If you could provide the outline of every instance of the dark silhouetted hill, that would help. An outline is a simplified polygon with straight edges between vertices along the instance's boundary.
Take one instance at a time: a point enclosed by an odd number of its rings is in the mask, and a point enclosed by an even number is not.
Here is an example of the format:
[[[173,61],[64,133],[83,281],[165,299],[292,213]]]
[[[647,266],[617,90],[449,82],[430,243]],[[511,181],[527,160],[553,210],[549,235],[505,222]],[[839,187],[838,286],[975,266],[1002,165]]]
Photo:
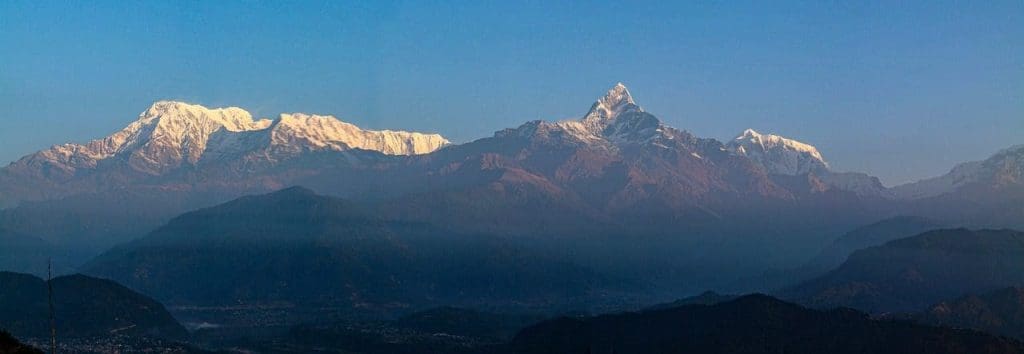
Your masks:
[[[145,336],[172,338],[184,338],[188,333],[166,310],[160,303],[111,281],[80,275],[71,275],[52,279],[57,334],[61,338],[101,337],[116,335]],[[50,338],[50,328],[47,286],[45,280],[26,274],[0,272],[0,326],[19,337],[28,338]]]
[[[918,321],[930,324],[963,328],[975,329],[995,334],[1024,339],[1024,289],[1017,287],[1011,287],[977,295],[970,295],[937,304],[913,317]]]
[[[780,292],[782,296],[815,307],[825,308],[839,306],[850,307],[874,313],[883,312],[916,312],[938,302],[974,293],[980,293],[1010,286],[1024,285],[1024,233],[1011,230],[989,230],[947,229],[931,231],[855,252],[838,268],[822,276]]]
[[[513,340],[510,352],[526,354],[552,353],[596,353],[603,354],[664,353],[697,354],[726,353],[736,354],[801,353],[861,354],[910,353],[1021,353],[1024,349],[1020,342],[975,332],[931,327],[905,322],[871,320],[866,314],[847,309],[821,311],[809,309],[762,295],[750,295],[714,305],[690,305],[667,309],[584,318],[563,318],[547,321],[525,329]]]
[[[489,303],[536,306],[579,302],[628,283],[613,282],[591,271],[499,238],[456,234],[425,224],[390,221],[375,217],[350,201],[317,195],[303,188],[291,188],[265,195],[246,197],[221,205],[182,215],[142,239],[117,248],[99,257],[85,267],[86,272],[117,280],[169,303],[207,305],[284,303],[305,306],[341,306],[356,309],[382,309],[451,304]]]

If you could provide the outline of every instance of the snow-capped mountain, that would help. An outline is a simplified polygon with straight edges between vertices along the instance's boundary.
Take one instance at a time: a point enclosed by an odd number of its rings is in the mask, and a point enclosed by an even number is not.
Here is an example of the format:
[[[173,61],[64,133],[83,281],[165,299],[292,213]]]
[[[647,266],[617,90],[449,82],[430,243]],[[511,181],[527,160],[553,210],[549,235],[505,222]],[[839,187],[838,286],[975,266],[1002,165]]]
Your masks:
[[[955,192],[962,188],[971,186],[973,184],[982,184],[987,187],[996,188],[1007,186],[1024,184],[1024,145],[1018,145],[999,151],[985,160],[968,162],[957,165],[944,175],[894,187],[893,191],[902,199],[919,199],[932,197]]]
[[[497,136],[508,136],[517,135],[522,137],[555,135],[576,143],[598,145],[610,148],[623,143],[644,143],[656,138],[671,139],[671,135],[656,117],[646,112],[636,103],[626,87],[622,83],[618,83],[597,100],[583,117],[577,120],[568,120],[556,122],[538,121],[529,122],[515,129],[507,129],[498,133]]]
[[[158,101],[125,128],[107,137],[84,144],[62,144],[28,156],[13,164],[33,169],[59,172],[66,175],[74,175],[80,170],[95,169],[109,159],[125,161],[133,170],[152,175],[161,175],[184,166],[198,166],[207,160],[222,161],[226,158],[250,157],[275,161],[309,151],[343,151],[353,149],[369,150],[391,155],[410,155],[430,153],[450,143],[440,135],[398,131],[380,131],[364,130],[330,116],[295,114],[283,114],[276,120],[254,120],[250,113],[237,107],[211,109],[198,105],[172,101]]]
[[[49,240],[80,239],[82,244],[111,244],[129,239],[182,212],[240,197],[299,185],[323,194],[364,202],[392,219],[446,226],[453,231],[486,234],[574,237],[593,235],[664,235],[731,253],[730,241],[708,245],[699,235],[763,235],[764,239],[741,238],[745,248],[777,241],[780,236],[793,239],[764,257],[764,262],[786,262],[802,248],[815,249],[821,234],[866,223],[885,212],[885,201],[860,197],[879,184],[869,176],[830,173],[818,150],[790,139],[749,134],[741,154],[715,139],[701,137],[667,125],[641,107],[623,84],[617,84],[594,101],[578,119],[551,122],[535,120],[472,142],[442,148],[448,142],[438,135],[364,130],[328,116],[285,114],[273,120],[258,120],[238,108],[211,109],[174,102],[160,102],[120,133],[86,145],[64,145],[32,155],[0,170],[0,204],[15,205],[12,220],[49,220],[57,209],[69,232],[51,236],[48,223],[27,224],[15,231],[40,235]],[[776,149],[788,160],[775,163]],[[707,249],[691,248],[701,255]],[[794,175],[772,173],[786,170]]]
[[[494,136],[455,146],[424,157],[423,174],[436,185],[459,185],[431,195],[429,202],[452,209],[442,213],[424,213],[419,207],[406,210],[433,222],[456,224],[471,220],[489,220],[488,215],[503,215],[502,220],[517,220],[512,215],[524,214],[518,224],[538,227],[537,233],[561,227],[577,218],[563,217],[546,222],[549,215],[579,215],[626,224],[645,219],[650,225],[632,225],[640,227],[687,221],[698,223],[716,223],[734,213],[756,214],[779,205],[792,206],[794,210],[816,203],[840,203],[885,191],[876,178],[830,173],[823,158],[813,147],[793,140],[747,132],[749,154],[733,152],[719,140],[698,137],[686,131],[669,126],[641,107],[623,84],[619,83],[599,97],[580,118],[560,121],[533,121],[497,132]],[[761,165],[782,152],[791,159],[790,175],[779,175]],[[552,208],[552,212],[536,212],[538,206]],[[485,197],[499,200],[488,203],[479,202]],[[782,161],[771,166],[785,167]]]
[[[729,150],[749,158],[763,167],[769,174],[797,175],[828,170],[829,166],[816,147],[799,141],[772,134],[762,134],[752,129],[747,129],[726,145]]]
[[[536,187],[570,199],[591,200],[597,210],[627,208],[650,197],[668,198],[665,203],[693,209],[700,198],[753,195],[789,200],[806,193],[818,193],[833,189],[848,190],[864,195],[884,193],[884,187],[870,176],[832,173],[816,148],[798,141],[748,130],[727,145],[668,126],[638,105],[624,84],[618,83],[595,101],[580,119],[551,122],[533,121],[468,144],[448,154],[430,154],[450,143],[439,135],[397,131],[368,131],[330,116],[285,113],[273,120],[257,118],[237,107],[213,109],[169,100],[155,103],[126,128],[106,138],[83,144],[64,144],[27,156],[0,171],[0,198],[8,201],[53,199],[95,190],[118,190],[135,185],[178,190],[212,189],[259,190],[296,184],[344,189],[340,194],[355,193],[353,181],[342,184],[325,176],[354,178],[348,171],[384,171],[388,178],[359,176],[376,181],[402,177],[401,182],[371,187],[381,193],[398,195],[409,189],[419,193],[432,192],[422,181],[451,175],[455,166],[471,166],[466,161],[479,161],[482,172],[499,168],[512,169],[507,178],[536,183]],[[412,156],[412,164],[370,157],[347,158],[352,150],[373,151],[386,155]],[[778,181],[776,175],[810,177]],[[614,189],[593,190],[598,185]],[[438,186],[455,182],[444,180]]]
[[[891,190],[900,198],[903,205],[899,213],[909,215],[917,215],[943,221],[948,224],[977,228],[1024,228],[1024,145],[1018,145],[999,151],[985,160],[963,163],[958,165],[945,175],[895,187]]]
[[[848,191],[864,197],[893,198],[892,194],[877,178],[866,174],[853,172],[838,172],[832,171],[828,163],[815,146],[806,143],[774,134],[763,134],[751,129],[746,129],[735,138],[726,144],[726,148],[735,154],[746,157],[763,168],[770,175],[795,176],[808,175],[821,182],[822,187]]]

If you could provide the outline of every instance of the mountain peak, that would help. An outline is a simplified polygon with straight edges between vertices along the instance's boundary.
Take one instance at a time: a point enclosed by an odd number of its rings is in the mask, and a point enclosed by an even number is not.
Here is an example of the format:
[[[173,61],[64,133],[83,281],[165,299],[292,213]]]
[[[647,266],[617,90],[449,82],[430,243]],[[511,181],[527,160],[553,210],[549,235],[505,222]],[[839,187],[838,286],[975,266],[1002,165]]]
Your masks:
[[[192,104],[180,101],[162,100],[153,103],[148,109],[140,114],[138,121],[144,124],[159,120],[166,119],[197,124],[210,124],[221,126],[230,131],[240,131],[259,130],[267,127],[272,123],[268,120],[255,121],[249,111],[236,107],[229,107],[212,109],[198,104]]]
[[[1024,184],[1024,145],[1016,145],[1001,150],[984,160],[967,162],[956,165],[945,175],[897,186],[892,189],[902,198],[909,199],[920,199],[954,192],[965,186],[980,182],[991,187],[998,187]]]
[[[155,102],[139,115],[140,120],[150,118],[154,118],[166,115],[193,112],[207,112],[212,110],[199,104],[193,104],[181,101],[167,100],[160,100]]]
[[[635,102],[625,85],[620,82],[607,91],[605,95],[597,100],[592,106],[584,120],[589,120],[601,122],[611,121],[620,115],[627,112],[641,112],[643,111]]]
[[[416,155],[430,153],[451,143],[441,135],[405,131],[385,130],[365,130],[330,115],[324,116],[295,113],[281,115],[271,137],[271,142],[276,145],[285,146],[285,150],[302,151],[307,148],[326,149],[339,151],[351,149],[371,150],[390,155]]]
[[[758,138],[762,137],[762,134],[753,129],[748,128],[738,135],[736,139],[741,139]]]
[[[648,141],[661,133],[661,123],[656,117],[643,111],[641,107],[637,105],[625,85],[619,82],[593,103],[587,114],[579,119],[564,120],[554,123],[539,121],[528,122],[516,128],[497,132],[495,136],[524,136],[547,135],[552,131],[560,131],[576,140],[591,143],[606,143],[610,141],[625,142],[633,142]]]
[[[759,145],[766,149],[770,149],[774,147],[783,147],[792,150],[809,154],[816,159],[824,162],[824,159],[816,147],[796,140],[773,134],[762,134],[753,129],[746,129],[733,140],[734,143],[741,143],[745,141],[751,143]]]
[[[817,170],[828,170],[828,165],[816,147],[799,141],[772,134],[762,134],[753,129],[746,129],[726,145],[730,150],[737,154],[745,156],[764,166],[769,173],[776,174],[795,175],[802,174]]]
[[[138,115],[137,119],[113,134],[84,144],[60,144],[18,160],[29,170],[54,170],[66,175],[72,175],[79,169],[96,170],[100,165],[100,161],[120,156],[130,169],[152,175],[160,175],[183,166],[197,166],[203,157],[209,155],[219,161],[226,159],[257,159],[271,163],[314,151],[343,151],[357,149],[377,152],[389,155],[408,155],[429,153],[451,143],[440,135],[388,130],[379,131],[365,130],[330,116],[321,116],[298,114],[283,114],[276,122],[269,119],[254,120],[252,114],[238,107],[212,108],[180,101],[162,100],[155,102]]]
[[[617,84],[607,91],[606,95],[600,99],[600,101],[614,105],[617,105],[626,103],[633,104],[635,103],[629,92],[627,87],[623,83],[619,82]]]

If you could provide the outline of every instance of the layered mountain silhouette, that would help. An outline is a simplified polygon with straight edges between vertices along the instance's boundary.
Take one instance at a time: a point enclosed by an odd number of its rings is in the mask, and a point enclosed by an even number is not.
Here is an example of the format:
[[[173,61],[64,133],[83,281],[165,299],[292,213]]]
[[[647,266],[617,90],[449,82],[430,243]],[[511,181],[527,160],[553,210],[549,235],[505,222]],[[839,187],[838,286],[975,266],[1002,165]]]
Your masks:
[[[837,238],[833,243],[823,250],[805,266],[804,273],[826,272],[842,264],[848,256],[858,250],[881,245],[894,240],[914,236],[927,231],[943,228],[943,225],[936,221],[927,218],[911,216],[897,216],[857,228]]]
[[[970,294],[981,293],[1010,286],[1024,286],[1024,233],[1010,230],[992,230],[944,229],[924,233],[855,252],[842,265],[820,277],[782,291],[781,295],[815,307],[827,308],[841,306],[850,307],[874,313],[883,312],[916,312],[938,302]]]
[[[183,212],[233,199],[246,194],[267,192],[291,185],[286,178],[263,177],[277,167],[308,156],[329,155],[343,160],[429,153],[446,145],[448,141],[439,135],[387,130],[379,131],[364,130],[330,116],[299,114],[283,114],[275,120],[253,118],[248,112],[236,107],[212,109],[182,102],[161,101],[155,103],[124,129],[104,138],[84,144],[62,144],[25,157],[0,170],[0,207],[19,205],[0,214],[0,223],[11,230],[38,237],[84,255],[75,259],[88,258],[116,244],[139,236]],[[302,176],[304,171],[282,166],[285,176]],[[320,169],[312,164],[306,168]]]
[[[181,305],[291,304],[297,306],[327,306],[382,311],[446,304],[547,305],[585,303],[587,299],[633,284],[614,281],[587,269],[501,239],[458,234],[428,225],[380,219],[350,201],[318,195],[304,188],[290,188],[270,194],[246,197],[218,206],[184,214],[146,236],[105,253],[84,267],[86,273],[114,279],[166,302]]]
[[[40,238],[77,254],[76,260],[93,256],[112,246],[142,236],[181,213],[225,202],[241,196],[264,193],[297,184],[321,193],[357,201],[384,218],[441,225],[456,232],[535,237],[549,240],[590,239],[609,239],[583,258],[604,258],[622,242],[665,253],[664,257],[715,268],[734,268],[736,257],[756,262],[736,271],[749,272],[769,266],[787,266],[828,243],[821,235],[834,234],[877,219],[890,209],[877,181],[829,171],[819,151],[792,139],[746,132],[741,142],[726,144],[664,125],[658,118],[642,109],[621,83],[599,98],[580,119],[555,122],[533,121],[466,144],[452,145],[439,136],[414,133],[365,131],[331,117],[287,113],[274,120],[261,120],[238,108],[211,109],[172,101],[157,102],[124,130],[84,145],[64,144],[24,158],[0,170],[0,199],[13,207],[0,211],[0,224],[11,231]],[[691,254],[670,254],[674,248]],[[630,262],[648,262],[646,255]]]
[[[626,87],[619,83],[598,98],[580,118],[554,122],[532,121],[459,146],[435,134],[364,130],[329,116],[285,113],[274,119],[258,119],[240,108],[210,108],[173,101],[157,102],[123,130],[86,144],[65,144],[32,154],[0,170],[0,222],[0,228],[48,242],[67,255],[69,264],[79,264],[113,246],[145,235],[182,213],[299,184],[320,194],[352,200],[378,219],[443,226],[452,232],[522,240],[604,273],[636,278],[664,287],[665,300],[681,291],[698,291],[773,270],[797,268],[852,228],[898,215],[922,216],[955,226],[1011,227],[1024,224],[1024,191],[1019,182],[1022,148],[1010,148],[984,161],[955,168],[950,177],[890,189],[864,173],[832,171],[823,153],[808,143],[748,129],[726,143],[668,126],[639,105]]]
[[[931,327],[905,322],[871,320],[866,314],[847,309],[824,311],[813,310],[762,295],[748,295],[733,300],[710,305],[691,305],[633,313],[626,313],[584,318],[563,318],[547,321],[525,329],[513,340],[510,352],[521,353],[779,353],[1018,353],[1024,349],[1020,342],[976,332]]]
[[[187,332],[167,311],[164,306],[148,297],[111,281],[80,275],[56,277],[52,281],[56,330],[62,340],[73,338],[108,337],[117,335],[142,336],[177,339],[187,336]],[[0,326],[20,338],[50,338],[50,316],[47,284],[45,280],[26,274],[0,272]]]
[[[449,172],[463,164],[489,169],[518,169],[526,173],[563,189],[568,187],[564,182],[579,182],[590,187],[614,187],[589,205],[601,209],[627,209],[654,188],[690,197],[689,203],[708,204],[703,199],[715,194],[736,194],[792,199],[813,191],[838,190],[853,192],[863,197],[919,199],[943,195],[974,184],[1005,186],[1020,184],[1021,146],[1010,148],[985,161],[962,164],[945,176],[888,189],[869,175],[833,172],[817,148],[793,139],[748,129],[727,143],[701,138],[662,123],[658,118],[642,109],[621,82],[596,101],[581,119],[556,122],[534,121],[458,147],[458,152],[428,156],[451,143],[439,135],[387,130],[367,131],[333,117],[298,113],[281,115],[275,119],[257,119],[238,107],[212,109],[176,101],[157,101],[123,130],[85,144],[62,144],[25,157],[0,170],[0,196],[6,206],[27,201],[58,199],[80,194],[137,188],[152,188],[195,191],[212,189],[245,191],[294,185],[319,175],[334,175],[339,168],[365,168],[434,174]],[[427,168],[409,171],[395,167],[413,164]],[[799,179],[775,180],[767,176],[805,176]],[[567,191],[587,198],[582,187]],[[332,162],[324,166],[308,166],[311,161]],[[410,191],[404,188],[394,187],[394,195]],[[432,186],[415,186],[414,191]]]

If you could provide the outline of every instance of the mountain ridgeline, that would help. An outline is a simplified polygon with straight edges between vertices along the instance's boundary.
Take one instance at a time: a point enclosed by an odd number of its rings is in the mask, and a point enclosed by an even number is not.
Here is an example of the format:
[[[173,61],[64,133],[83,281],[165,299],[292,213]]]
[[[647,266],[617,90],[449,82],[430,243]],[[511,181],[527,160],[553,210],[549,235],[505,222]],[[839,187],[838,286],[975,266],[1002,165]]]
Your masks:
[[[869,312],[920,312],[930,305],[969,294],[986,292],[1005,287],[1024,285],[1024,232],[1009,230],[992,230],[942,229],[924,233],[855,252],[842,265],[820,277],[805,282],[782,291],[779,295],[816,307],[846,306]]]
[[[833,269],[843,263],[849,255],[856,251],[870,247],[882,245],[890,241],[917,235],[923,232],[943,228],[943,225],[936,221],[926,218],[910,216],[898,216],[876,222],[865,226],[859,227],[839,237],[830,245],[823,250],[805,266],[805,271],[811,273],[817,272],[821,273]]]
[[[59,332],[73,338],[113,336],[184,338],[190,336],[163,304],[202,338],[230,346],[274,352],[326,350],[362,352],[675,353],[871,352],[994,353],[1021,352],[1020,342],[977,333],[895,321],[879,321],[853,310],[1020,337],[1017,294],[999,289],[1024,286],[1024,233],[1011,230],[1024,228],[1024,144],[1005,149],[984,160],[960,164],[945,175],[890,188],[868,174],[835,170],[818,148],[795,139],[749,129],[724,142],[667,125],[639,105],[625,86],[617,83],[576,119],[528,122],[470,142],[454,144],[438,134],[363,129],[328,115],[293,113],[262,120],[237,107],[213,108],[173,101],[158,101],[122,130],[85,144],[61,144],[22,158],[0,170],[0,270],[40,274],[50,258],[59,273],[84,273],[54,279]],[[20,338],[46,337],[46,282],[26,274],[0,273],[0,327]],[[533,315],[639,310],[595,317],[564,317],[516,331],[539,318]],[[739,294],[780,289],[772,293],[796,305],[764,296],[704,295],[671,302],[685,295],[710,290]]]
[[[242,196],[265,193],[296,185],[357,202],[382,218],[440,225],[455,232],[537,238],[549,248],[581,247],[587,259],[606,259],[627,245],[637,252],[628,252],[620,269],[647,262],[649,268],[632,273],[661,274],[668,263],[695,277],[657,281],[677,290],[684,283],[691,292],[769,268],[794,267],[830,242],[828,237],[881,218],[898,208],[892,194],[872,176],[832,171],[817,148],[798,141],[749,129],[727,144],[668,126],[637,104],[627,88],[619,83],[596,101],[580,119],[555,122],[532,121],[465,144],[453,145],[440,136],[416,133],[367,131],[327,116],[285,114],[274,120],[258,120],[239,108],[212,109],[178,102],[159,101],[122,131],[84,145],[62,144],[24,158],[0,170],[0,204],[14,206],[0,212],[0,226],[76,251],[75,260],[95,255],[112,246],[139,237],[184,212],[222,203]]]
[[[0,210],[0,231],[43,241],[24,253],[0,250],[0,259],[21,272],[39,268],[32,253],[55,253],[59,265],[76,266],[114,246],[150,233],[182,213],[299,184],[323,195],[344,198],[376,218],[415,225],[431,225],[459,235],[481,235],[475,240],[514,239],[573,263],[619,278],[632,278],[648,284],[654,295],[666,301],[682,293],[747,283],[729,291],[765,290],[745,280],[771,271],[798,268],[832,244],[843,248],[815,272],[838,263],[851,248],[832,241],[853,228],[897,215],[915,215],[953,226],[1014,227],[1024,221],[1024,186],[1020,177],[1024,148],[1007,149],[985,161],[957,167],[945,178],[894,189],[885,188],[876,178],[858,173],[833,171],[818,148],[796,140],[748,129],[729,142],[700,137],[667,125],[637,104],[628,89],[619,83],[594,102],[581,118],[556,122],[532,121],[465,144],[452,144],[436,134],[364,130],[329,116],[287,113],[273,120],[257,119],[239,108],[209,109],[201,106],[167,101],[155,103],[126,128],[110,136],[85,144],[59,145],[24,158],[0,170],[0,201],[13,207]]]
[[[84,267],[86,273],[113,279],[168,303],[180,305],[216,305],[288,303],[301,306],[337,306],[380,311],[439,304],[499,305],[516,303],[549,305],[583,303],[585,299],[619,291],[630,284],[621,284],[587,269],[502,239],[464,235],[422,224],[380,219],[349,201],[317,195],[304,188],[289,188],[272,194],[242,198],[225,204],[181,215],[148,235],[103,254]]]
[[[148,336],[175,339],[187,337],[187,332],[160,303],[111,281],[80,275],[71,275],[54,278],[51,282],[54,301],[54,316],[56,320],[56,330],[61,339],[121,335]],[[26,274],[0,272],[0,327],[21,338],[49,338],[51,327],[47,284],[45,280]]]
[[[599,353],[603,354],[660,353],[700,354],[723,353],[945,353],[1021,353],[1024,349],[1020,342],[975,332],[931,327],[905,322],[871,320],[866,314],[847,309],[821,311],[809,309],[762,295],[750,295],[710,305],[688,305],[670,308],[581,318],[561,318],[547,321],[524,329],[512,342],[510,352],[526,354],[555,353]]]

